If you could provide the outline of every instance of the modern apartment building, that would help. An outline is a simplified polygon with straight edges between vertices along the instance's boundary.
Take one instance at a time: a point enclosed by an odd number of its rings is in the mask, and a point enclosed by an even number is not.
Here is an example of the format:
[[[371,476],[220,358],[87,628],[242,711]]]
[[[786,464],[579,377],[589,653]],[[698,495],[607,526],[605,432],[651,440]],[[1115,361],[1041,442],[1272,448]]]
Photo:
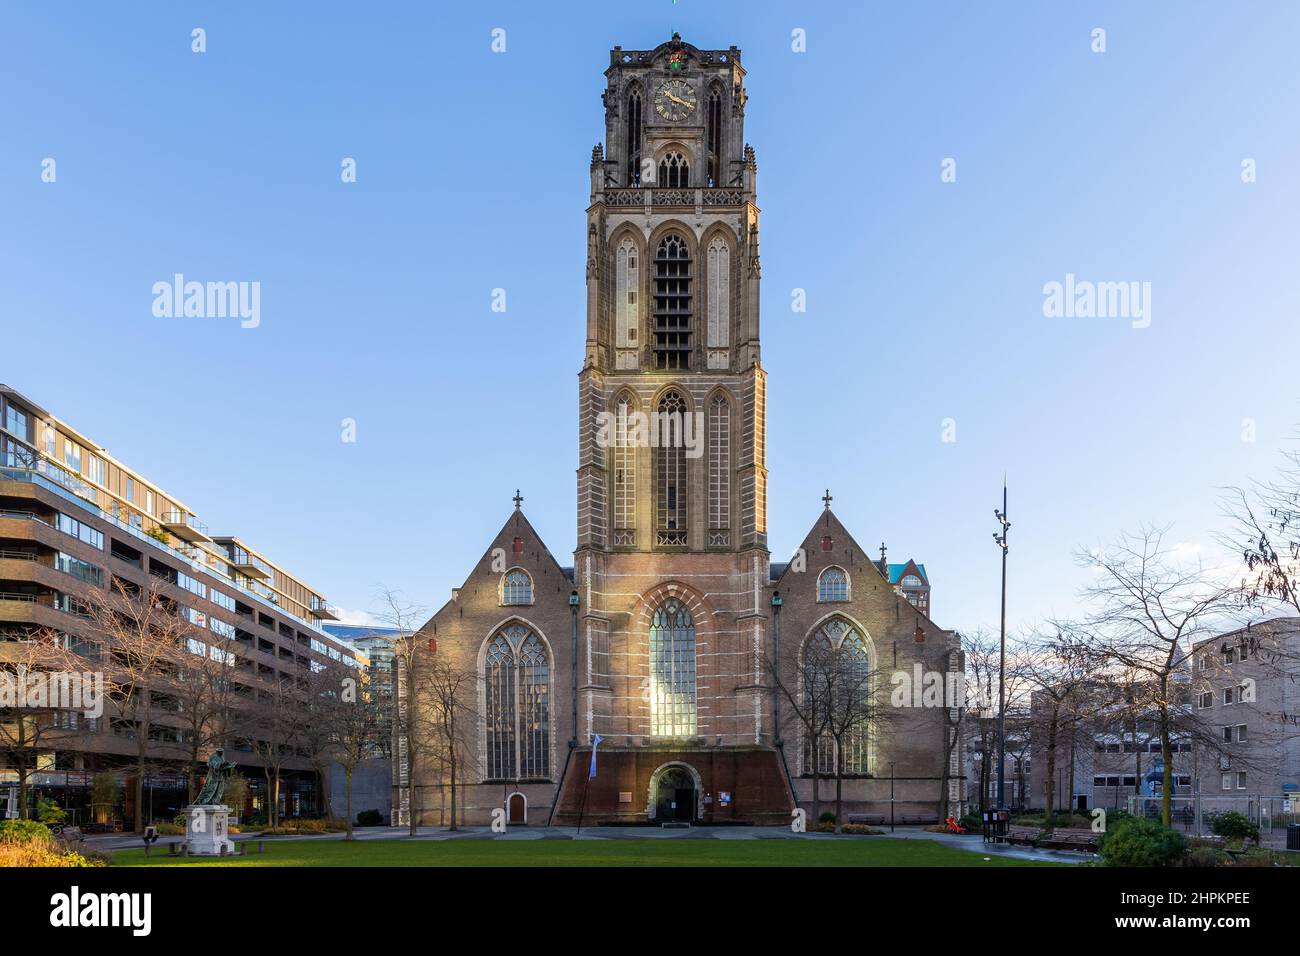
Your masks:
[[[64,636],[65,645],[93,662],[103,653],[103,638],[83,611],[81,601],[91,589],[108,589],[115,579],[132,588],[160,587],[170,607],[212,639],[189,641],[192,653],[207,654],[208,644],[225,646],[235,692],[253,700],[274,682],[296,681],[333,663],[364,668],[366,657],[322,629],[336,614],[322,594],[237,537],[212,534],[192,509],[43,407],[9,387],[0,385],[0,646],[52,631]],[[55,747],[38,753],[35,788],[75,810],[84,806],[91,776],[99,771],[125,772],[136,752],[136,726],[106,710],[103,719],[70,714]],[[146,780],[151,817],[163,817],[184,803],[185,748],[165,710],[149,727],[151,764],[158,769]],[[308,761],[296,753],[285,760],[280,809],[288,816],[316,811],[319,795]],[[256,728],[227,745],[226,758],[235,761],[250,785],[245,813],[265,813],[266,782],[255,756]],[[0,798],[9,797],[17,776],[0,755]],[[132,787],[124,786],[126,818],[133,816]]]
[[[1215,763],[1201,773],[1201,793],[1218,797],[1252,795],[1264,800],[1300,802],[1300,617],[1274,619],[1198,642],[1193,649],[1197,716],[1210,727],[1221,750]]]

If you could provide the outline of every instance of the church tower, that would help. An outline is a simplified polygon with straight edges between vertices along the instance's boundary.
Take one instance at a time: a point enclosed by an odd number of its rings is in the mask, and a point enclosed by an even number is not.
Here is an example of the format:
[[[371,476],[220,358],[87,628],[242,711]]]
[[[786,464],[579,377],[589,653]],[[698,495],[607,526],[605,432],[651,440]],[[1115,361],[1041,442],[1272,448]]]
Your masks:
[[[745,78],[740,49],[703,50],[677,36],[649,51],[611,50],[603,97],[606,146],[593,149],[587,227],[587,333],[579,386],[578,518],[575,575],[581,606],[580,748],[598,736],[621,798],[634,790],[636,806],[621,806],[605,793],[605,814],[646,813],[646,784],[653,814],[674,775],[691,775],[691,818],[701,818],[715,793],[758,788],[771,793],[760,802],[783,820],[788,816],[787,786],[769,749],[760,771],[736,765],[741,748],[771,747],[770,700],[762,686],[770,607],[765,450],[765,380],[759,345],[759,217],[754,150],[744,142]],[[724,774],[715,763],[733,757]]]
[[[702,51],[676,37],[652,51],[611,50],[604,100],[607,150],[593,149],[587,228],[587,336],[580,386],[579,551],[658,553],[762,550],[766,548],[765,381],[759,350],[759,254],[755,151],[744,143],[745,88],[739,50]],[[684,434],[643,434],[640,426],[680,425]]]

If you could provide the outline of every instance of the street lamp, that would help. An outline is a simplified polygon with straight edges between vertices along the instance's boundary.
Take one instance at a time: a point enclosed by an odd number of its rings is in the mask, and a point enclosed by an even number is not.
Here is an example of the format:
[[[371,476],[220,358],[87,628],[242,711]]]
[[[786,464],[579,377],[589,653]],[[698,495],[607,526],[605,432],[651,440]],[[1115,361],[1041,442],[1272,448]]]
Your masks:
[[[994,514],[1001,527],[1001,531],[993,534],[994,540],[1002,552],[1000,647],[999,680],[997,802],[999,811],[1005,807],[1005,680],[1006,636],[1006,583],[1009,522],[1007,516],[1007,488],[1004,476],[1003,502],[1001,510],[995,509]]]
[[[579,592],[575,589],[571,591],[568,601],[571,613],[571,694],[572,716],[572,736],[569,743],[570,752],[576,748],[578,739],[578,706],[577,673],[578,644],[577,617],[580,600]]]

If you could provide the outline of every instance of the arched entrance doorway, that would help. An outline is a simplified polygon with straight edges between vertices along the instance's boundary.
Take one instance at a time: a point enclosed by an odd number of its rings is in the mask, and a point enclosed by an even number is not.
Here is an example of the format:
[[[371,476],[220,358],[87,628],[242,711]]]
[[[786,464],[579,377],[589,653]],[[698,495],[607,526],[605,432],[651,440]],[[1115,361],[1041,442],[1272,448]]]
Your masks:
[[[651,778],[649,812],[650,818],[662,822],[693,822],[697,820],[700,785],[698,775],[693,768],[683,764],[671,764],[661,767]]]
[[[526,824],[527,804],[525,796],[520,792],[511,793],[507,800],[507,819],[509,824]]]

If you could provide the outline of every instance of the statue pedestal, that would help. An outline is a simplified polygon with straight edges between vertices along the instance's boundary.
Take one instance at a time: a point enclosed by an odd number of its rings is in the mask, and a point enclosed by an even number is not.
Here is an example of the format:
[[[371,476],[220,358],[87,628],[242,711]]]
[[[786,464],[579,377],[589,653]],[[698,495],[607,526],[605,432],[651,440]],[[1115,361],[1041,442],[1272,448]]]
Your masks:
[[[234,853],[234,843],[228,838],[230,808],[220,804],[190,805],[184,809],[187,818],[186,829],[186,843],[188,854],[192,856],[220,856]]]

